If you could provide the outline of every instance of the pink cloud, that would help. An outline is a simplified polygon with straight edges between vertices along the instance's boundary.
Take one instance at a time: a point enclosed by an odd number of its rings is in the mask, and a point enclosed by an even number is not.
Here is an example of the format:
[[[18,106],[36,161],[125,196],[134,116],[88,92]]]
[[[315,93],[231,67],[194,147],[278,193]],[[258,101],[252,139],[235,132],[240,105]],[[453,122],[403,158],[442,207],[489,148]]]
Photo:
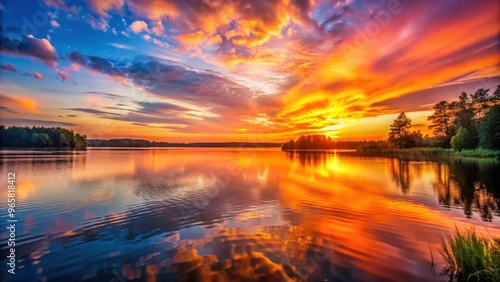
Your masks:
[[[72,63],[74,64],[71,64],[70,68],[74,71],[79,71],[80,70],[80,66],[76,64]]]
[[[123,7],[124,1],[125,0],[89,0],[88,2],[89,6],[93,11],[97,12],[100,16],[107,17],[109,16],[108,11],[113,10],[119,10]]]
[[[69,73],[63,70],[61,70],[57,69],[56,71],[57,75],[61,78],[62,81],[64,81],[70,77]]]
[[[147,23],[143,21],[134,21],[129,27],[131,31],[135,34],[137,34],[143,31],[149,32]]]
[[[40,39],[36,38],[30,35],[19,40],[16,39],[5,37],[2,38],[3,43],[0,47],[0,53],[7,53],[13,55],[32,57],[36,58],[42,61],[49,66],[54,67],[57,65],[57,54],[55,49],[50,42],[46,39]]]
[[[34,77],[38,80],[43,80],[43,77],[40,73],[35,71],[34,73]]]
[[[50,23],[51,26],[55,28],[61,27],[60,26],[60,24],[55,20],[51,20]]]

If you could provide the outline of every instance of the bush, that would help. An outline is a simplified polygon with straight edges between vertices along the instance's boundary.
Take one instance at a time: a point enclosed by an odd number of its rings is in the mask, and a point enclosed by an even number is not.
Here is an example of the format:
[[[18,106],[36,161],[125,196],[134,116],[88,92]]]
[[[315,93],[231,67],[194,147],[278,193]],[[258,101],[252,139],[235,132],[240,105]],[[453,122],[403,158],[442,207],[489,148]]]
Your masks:
[[[460,127],[455,135],[451,138],[451,142],[450,143],[452,148],[458,151],[460,151],[464,149],[471,149],[475,148],[473,137],[469,130],[463,127]]]

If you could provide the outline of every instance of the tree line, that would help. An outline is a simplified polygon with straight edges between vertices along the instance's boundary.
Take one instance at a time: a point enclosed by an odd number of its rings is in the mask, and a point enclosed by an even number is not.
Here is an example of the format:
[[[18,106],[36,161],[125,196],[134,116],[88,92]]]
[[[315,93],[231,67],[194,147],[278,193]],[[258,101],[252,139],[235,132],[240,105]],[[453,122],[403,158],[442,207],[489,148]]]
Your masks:
[[[57,127],[58,128],[35,127],[22,127],[12,126],[7,128],[3,125],[0,125],[0,147],[16,147],[55,148],[59,148],[81,150],[85,150],[87,146],[86,136],[63,128]]]
[[[318,149],[356,149],[360,147],[366,148],[370,148],[375,149],[385,145],[387,143],[383,141],[335,141],[330,137],[320,134],[316,134],[312,135],[304,135],[300,136],[297,140],[292,139],[282,145],[282,150],[295,150]]]
[[[279,147],[283,144],[279,143],[263,142],[207,142],[185,143],[181,143],[161,142],[151,141],[140,139],[136,139],[121,138],[117,139],[111,139],[107,140],[93,139],[88,140],[89,147],[238,147],[242,148],[263,147]]]
[[[395,148],[429,147],[435,147],[452,148],[459,151],[466,149],[485,148],[483,149],[500,150],[500,86],[499,84],[494,92],[490,94],[490,89],[478,89],[475,93],[469,94],[465,92],[461,93],[457,100],[451,102],[445,101],[441,101],[433,106],[433,114],[427,118],[430,122],[429,129],[432,130],[433,137],[423,136],[420,132],[416,131],[411,132],[411,121],[403,111],[394,121],[389,130],[389,141]]]

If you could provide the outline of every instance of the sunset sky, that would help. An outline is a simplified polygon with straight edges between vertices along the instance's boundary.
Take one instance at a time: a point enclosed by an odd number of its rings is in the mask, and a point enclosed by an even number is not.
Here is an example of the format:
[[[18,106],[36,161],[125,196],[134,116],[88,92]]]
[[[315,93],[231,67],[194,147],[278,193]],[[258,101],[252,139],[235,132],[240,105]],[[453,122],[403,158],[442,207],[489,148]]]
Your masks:
[[[305,134],[322,133],[341,140],[386,139],[390,123],[403,110],[413,119],[414,129],[427,133],[427,116],[431,114],[432,105],[442,100],[453,100],[463,91],[472,92],[479,88],[495,88],[500,82],[500,2],[496,0],[390,0],[386,1],[322,0],[98,0],[76,1],[55,0],[19,1],[1,1],[0,123],[5,125],[40,126],[62,126],[87,135],[89,139],[132,138],[176,142],[213,141],[257,141],[280,142]]]

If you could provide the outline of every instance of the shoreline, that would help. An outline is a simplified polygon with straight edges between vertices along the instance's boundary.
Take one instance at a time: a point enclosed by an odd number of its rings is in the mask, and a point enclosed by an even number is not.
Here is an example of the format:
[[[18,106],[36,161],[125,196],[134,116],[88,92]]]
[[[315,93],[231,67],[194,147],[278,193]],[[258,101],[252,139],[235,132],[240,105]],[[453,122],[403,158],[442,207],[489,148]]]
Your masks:
[[[452,149],[436,148],[412,148],[410,149],[334,149],[303,149],[283,150],[281,151],[288,152],[331,152],[336,151],[340,153],[351,153],[356,156],[378,157],[419,158],[442,157],[464,158],[485,159],[500,159],[500,150],[496,151],[492,150],[478,149],[463,150],[459,152]]]

